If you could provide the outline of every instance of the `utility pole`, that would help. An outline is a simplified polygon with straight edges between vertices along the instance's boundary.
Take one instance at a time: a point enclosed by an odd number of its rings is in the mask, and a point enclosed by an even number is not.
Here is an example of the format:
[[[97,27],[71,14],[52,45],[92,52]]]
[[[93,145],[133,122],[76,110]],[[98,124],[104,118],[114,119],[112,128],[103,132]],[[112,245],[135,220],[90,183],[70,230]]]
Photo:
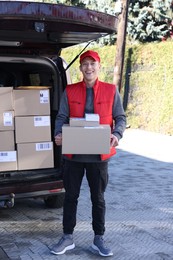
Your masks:
[[[125,52],[126,36],[127,22],[128,12],[129,0],[118,0],[117,2],[118,8],[117,13],[118,11],[118,17],[119,21],[118,22],[117,39],[117,43],[115,63],[114,72],[113,82],[118,88],[121,93],[122,84],[122,80],[124,61]]]

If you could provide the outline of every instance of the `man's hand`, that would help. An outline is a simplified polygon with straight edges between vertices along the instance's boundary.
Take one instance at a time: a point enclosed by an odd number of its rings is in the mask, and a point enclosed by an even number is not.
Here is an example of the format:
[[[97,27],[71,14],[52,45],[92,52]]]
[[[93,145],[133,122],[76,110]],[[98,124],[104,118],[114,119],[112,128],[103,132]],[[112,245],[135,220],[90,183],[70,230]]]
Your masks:
[[[115,135],[111,134],[111,146],[115,147],[118,146],[119,142],[117,137]]]
[[[55,142],[57,146],[63,145],[62,144],[62,134],[61,133],[55,136]]]

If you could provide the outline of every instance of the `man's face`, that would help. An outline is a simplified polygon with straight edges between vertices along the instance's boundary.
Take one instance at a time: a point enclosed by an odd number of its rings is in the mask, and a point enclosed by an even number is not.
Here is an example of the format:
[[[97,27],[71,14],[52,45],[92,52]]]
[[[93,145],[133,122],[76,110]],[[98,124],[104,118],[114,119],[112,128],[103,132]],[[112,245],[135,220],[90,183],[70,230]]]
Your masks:
[[[100,69],[100,64],[99,62],[94,60],[94,59],[90,57],[87,57],[83,59],[80,65],[80,71],[82,72],[84,79],[84,81],[89,82],[95,82],[95,81],[98,77],[98,76]]]

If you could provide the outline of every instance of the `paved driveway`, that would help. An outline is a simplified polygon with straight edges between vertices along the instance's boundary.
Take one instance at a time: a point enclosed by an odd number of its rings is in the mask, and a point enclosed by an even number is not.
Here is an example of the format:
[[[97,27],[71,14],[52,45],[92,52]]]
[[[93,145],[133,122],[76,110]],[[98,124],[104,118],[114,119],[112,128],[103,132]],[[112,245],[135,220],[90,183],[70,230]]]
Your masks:
[[[106,224],[106,229],[105,238],[113,250],[114,256],[110,259],[121,260],[173,260],[173,137],[169,136],[165,136],[140,130],[127,129],[120,143],[117,154],[109,163],[109,184],[105,195],[107,203]],[[90,245],[93,238],[93,234],[91,228],[91,209],[89,191],[86,179],[84,179],[79,200],[78,215],[78,220],[74,235],[76,246],[74,250],[61,256],[54,256],[49,253],[49,248],[58,241],[62,233],[61,225],[62,217],[62,209],[46,209],[41,200],[27,200],[17,202],[13,209],[0,209],[0,260],[12,259],[13,260],[56,260],[101,259],[101,256],[93,255],[90,249]]]

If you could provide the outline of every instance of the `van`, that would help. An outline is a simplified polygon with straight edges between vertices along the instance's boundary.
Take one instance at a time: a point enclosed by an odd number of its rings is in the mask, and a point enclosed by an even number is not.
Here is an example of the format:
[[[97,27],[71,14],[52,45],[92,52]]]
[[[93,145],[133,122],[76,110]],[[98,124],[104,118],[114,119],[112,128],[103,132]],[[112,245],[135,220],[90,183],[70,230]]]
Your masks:
[[[54,142],[54,126],[55,118],[58,112],[60,99],[67,83],[70,83],[70,76],[68,70],[66,70],[67,65],[61,56],[61,49],[83,43],[87,43],[109,34],[116,33],[117,25],[117,17],[92,10],[58,4],[53,4],[17,1],[0,1],[0,207],[13,207],[16,199],[35,198],[42,198],[46,206],[56,208],[63,207],[64,191],[62,177],[62,162],[61,147],[56,146]],[[72,59],[74,58],[71,52]]]

